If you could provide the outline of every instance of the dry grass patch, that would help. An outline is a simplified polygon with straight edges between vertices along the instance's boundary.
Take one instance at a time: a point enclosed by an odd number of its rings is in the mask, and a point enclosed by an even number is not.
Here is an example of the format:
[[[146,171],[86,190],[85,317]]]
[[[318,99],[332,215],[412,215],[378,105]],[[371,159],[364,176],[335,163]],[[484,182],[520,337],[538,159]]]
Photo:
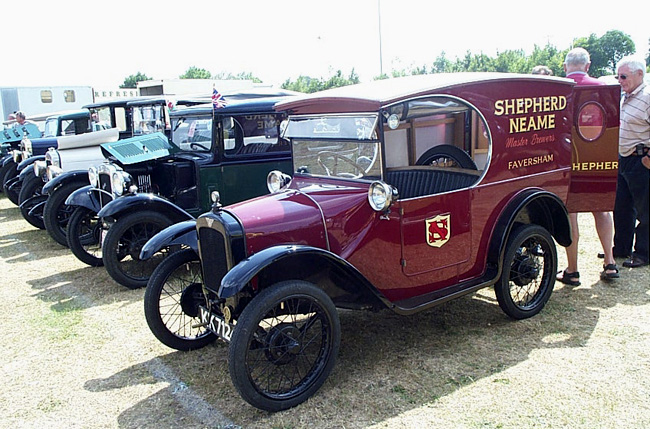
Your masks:
[[[558,284],[544,312],[531,319],[513,322],[502,313],[490,289],[409,317],[399,316],[388,311],[377,313],[341,311],[342,339],[337,365],[322,389],[307,402],[291,410],[270,414],[253,408],[240,399],[230,381],[227,366],[227,345],[219,343],[188,353],[174,351],[157,342],[145,324],[142,307],[143,290],[129,290],[113,282],[103,268],[88,268],[43,232],[35,230],[22,219],[17,208],[0,195],[0,267],[3,277],[0,300],[0,326],[4,332],[0,353],[5,388],[0,393],[0,412],[7,427],[182,427],[191,428],[239,426],[249,428],[461,427],[474,428],[568,427],[650,427],[650,269],[622,269],[620,280],[610,284],[599,280],[602,261],[595,258],[598,245],[590,215],[581,215],[581,270],[583,285],[575,289]],[[564,265],[564,251],[559,248],[560,268]]]

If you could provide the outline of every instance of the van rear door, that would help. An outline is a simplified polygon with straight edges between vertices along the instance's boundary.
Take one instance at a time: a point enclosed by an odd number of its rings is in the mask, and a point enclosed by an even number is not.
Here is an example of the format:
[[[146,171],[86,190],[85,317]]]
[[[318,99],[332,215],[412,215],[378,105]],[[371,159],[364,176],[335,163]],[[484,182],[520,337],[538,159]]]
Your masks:
[[[571,180],[567,202],[568,212],[612,211],[614,206],[618,164],[619,114],[621,90],[620,85],[574,86],[574,106],[572,130],[572,165]]]

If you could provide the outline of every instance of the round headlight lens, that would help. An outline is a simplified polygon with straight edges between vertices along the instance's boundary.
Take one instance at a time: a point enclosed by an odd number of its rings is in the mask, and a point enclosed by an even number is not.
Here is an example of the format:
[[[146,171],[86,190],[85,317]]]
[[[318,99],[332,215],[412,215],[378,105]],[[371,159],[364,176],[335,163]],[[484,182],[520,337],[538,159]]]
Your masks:
[[[57,150],[53,148],[49,148],[45,155],[45,160],[48,164],[49,165],[53,165],[57,167],[61,167],[60,157],[58,152]]]
[[[96,188],[99,187],[98,178],[99,178],[97,169],[93,166],[90,166],[88,170],[88,177],[90,185]]]
[[[368,196],[369,203],[374,211],[384,211],[389,208],[393,201],[393,191],[391,187],[386,183],[377,181],[372,183],[369,189]]]
[[[112,175],[112,182],[111,184],[113,193],[114,193],[118,196],[119,196],[123,195],[125,188],[125,180],[121,172],[114,172]]]
[[[277,192],[286,187],[291,181],[291,177],[277,170],[272,170],[267,177],[267,186],[268,190],[272,193]]]
[[[41,177],[46,172],[47,166],[46,162],[41,160],[39,160],[34,162],[33,167],[34,174],[38,177]]]
[[[48,181],[52,180],[53,179],[59,175],[63,173],[63,171],[61,168],[54,166],[48,166],[46,170],[46,174]]]

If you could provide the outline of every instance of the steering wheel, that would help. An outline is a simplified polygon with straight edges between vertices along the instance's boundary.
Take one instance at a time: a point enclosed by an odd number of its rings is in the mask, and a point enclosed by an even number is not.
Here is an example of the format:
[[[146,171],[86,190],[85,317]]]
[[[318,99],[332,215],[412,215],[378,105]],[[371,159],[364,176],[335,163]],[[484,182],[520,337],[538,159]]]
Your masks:
[[[321,156],[331,156],[337,160],[339,159],[353,167],[357,171],[361,174],[356,175],[346,172],[338,173],[334,170],[334,174],[342,177],[359,178],[363,176],[367,172],[364,167],[355,162],[348,158],[336,152],[330,151],[320,151],[318,154],[317,162],[326,172],[328,176],[333,176],[332,172],[325,164],[321,159]]]
[[[207,147],[199,143],[195,142],[191,142],[190,144],[190,148],[193,149],[200,149],[208,151],[209,149],[209,147]]]

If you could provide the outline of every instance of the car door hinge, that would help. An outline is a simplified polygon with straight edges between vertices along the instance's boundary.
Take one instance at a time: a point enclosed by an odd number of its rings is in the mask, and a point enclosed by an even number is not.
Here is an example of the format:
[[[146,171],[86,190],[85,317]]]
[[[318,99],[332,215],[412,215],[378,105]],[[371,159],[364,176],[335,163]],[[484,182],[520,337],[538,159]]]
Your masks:
[[[405,259],[401,259],[400,262],[402,267],[406,267],[406,261]]]

